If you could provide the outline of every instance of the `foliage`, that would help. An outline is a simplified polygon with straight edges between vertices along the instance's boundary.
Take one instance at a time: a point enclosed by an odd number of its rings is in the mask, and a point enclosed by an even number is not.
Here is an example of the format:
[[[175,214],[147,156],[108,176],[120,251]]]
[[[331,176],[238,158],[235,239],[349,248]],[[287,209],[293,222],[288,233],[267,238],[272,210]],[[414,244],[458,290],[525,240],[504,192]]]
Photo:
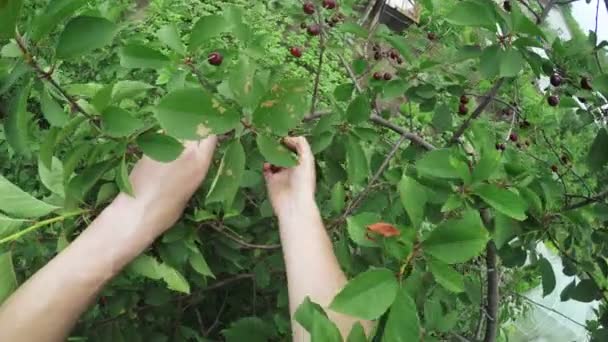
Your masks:
[[[496,328],[521,313],[518,295],[539,284],[545,295],[560,290],[562,300],[603,301],[595,318],[585,324],[597,340],[608,333],[607,204],[606,104],[608,76],[596,56],[608,43],[582,37],[563,42],[534,21],[520,2],[513,1],[510,13],[490,1],[422,1],[421,23],[400,33],[359,21],[367,1],[342,0],[338,10],[323,9],[316,0],[316,15],[304,15],[300,1],[205,1],[153,0],[142,10],[127,1],[83,0],[27,1],[0,1],[0,122],[0,301],[77,236],[119,191],[131,193],[127,172],[142,154],[166,163],[181,153],[180,141],[218,133],[224,137],[209,175],[179,222],[107,287],[74,330],[72,337],[95,340],[163,341],[170,340],[289,340],[290,333],[287,293],[276,225],[260,173],[265,160],[280,166],[294,165],[294,156],[279,143],[288,134],[306,135],[313,147],[319,173],[317,198],[341,265],[352,280],[334,299],[329,309],[377,321],[376,333],[388,341],[406,341],[417,335],[426,341],[443,340],[459,335],[475,340],[485,325],[484,341],[505,340],[504,331]],[[295,317],[320,342],[341,340],[322,307],[306,300]],[[535,248],[543,242],[562,256],[564,270],[553,269]],[[538,91],[537,78],[558,72],[565,83]],[[555,288],[555,271],[579,277],[565,289]],[[320,36],[309,36],[300,23],[324,25]],[[348,341],[364,341],[361,326],[354,326]],[[210,53],[221,53],[224,61],[218,66],[207,63]],[[548,94],[561,96],[557,108],[547,105]],[[294,45],[304,48],[301,59],[288,53]],[[581,78],[590,78],[593,90],[583,89]],[[470,115],[458,115],[461,104]],[[500,283],[500,299],[493,294]]]

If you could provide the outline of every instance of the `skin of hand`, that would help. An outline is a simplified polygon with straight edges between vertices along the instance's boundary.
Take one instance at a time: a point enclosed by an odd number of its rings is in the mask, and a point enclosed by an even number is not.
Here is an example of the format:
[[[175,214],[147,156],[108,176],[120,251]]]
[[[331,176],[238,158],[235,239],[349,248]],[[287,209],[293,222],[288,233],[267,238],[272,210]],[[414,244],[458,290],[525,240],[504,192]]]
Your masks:
[[[279,227],[287,275],[290,310],[292,321],[293,341],[300,342],[309,341],[310,337],[303,327],[294,320],[294,313],[307,296],[326,309],[335,296],[348,281],[342,271],[333,250],[333,246],[325,228],[314,198],[316,183],[314,158],[308,143],[304,137],[289,137],[284,140],[284,144],[298,154],[299,164],[292,168],[277,168],[268,164],[264,164],[264,174],[271,203],[279,222]],[[337,325],[343,337],[347,337],[353,324],[359,321],[368,333],[371,329],[372,323],[334,312],[330,310],[326,310],[330,319]]]
[[[99,215],[87,229],[66,248],[35,274],[4,302],[0,310],[0,341],[22,342],[37,341],[64,341],[80,316],[95,298],[104,285],[140,254],[159,236],[173,225],[179,218],[188,200],[196,190],[207,173],[217,141],[215,135],[198,142],[187,142],[181,156],[175,161],[168,163],[160,163],[145,157],[138,162],[130,175],[135,197],[121,194]]]

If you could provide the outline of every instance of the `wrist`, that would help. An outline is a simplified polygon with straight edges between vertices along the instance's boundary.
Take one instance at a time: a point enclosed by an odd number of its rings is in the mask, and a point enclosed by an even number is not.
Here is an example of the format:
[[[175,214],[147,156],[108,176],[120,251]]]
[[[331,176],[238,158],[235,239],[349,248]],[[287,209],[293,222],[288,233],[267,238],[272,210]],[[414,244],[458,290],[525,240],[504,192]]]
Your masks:
[[[319,210],[313,195],[309,196],[300,196],[291,199],[282,203],[280,207],[277,211],[277,217],[280,223],[288,221],[298,220],[303,217],[307,217],[308,218],[315,215],[319,216]]]

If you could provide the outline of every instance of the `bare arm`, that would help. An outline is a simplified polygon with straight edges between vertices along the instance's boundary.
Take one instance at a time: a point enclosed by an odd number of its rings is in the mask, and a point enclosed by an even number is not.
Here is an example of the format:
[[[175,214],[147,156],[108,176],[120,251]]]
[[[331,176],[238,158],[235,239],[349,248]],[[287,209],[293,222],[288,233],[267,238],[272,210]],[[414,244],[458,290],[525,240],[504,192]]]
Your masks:
[[[207,173],[216,143],[215,135],[199,142],[189,142],[180,158],[168,164],[158,163],[145,157],[138,162],[130,176],[135,192],[135,199],[121,193],[77,239],[20,287],[0,308],[0,341],[24,342],[35,341],[64,341],[80,316],[107,282],[120,272],[122,268],[144,251],[154,240],[175,223],[181,214],[187,202]]]
[[[293,340],[298,342],[310,340],[308,334],[293,318],[295,311],[308,295],[313,301],[327,308],[336,294],[343,288],[347,280],[339,265],[334,253],[332,244],[324,226],[317,206],[314,199],[315,185],[315,169],[313,156],[308,143],[303,137],[285,139],[285,143],[299,154],[299,165],[290,169],[278,169],[265,164],[264,173],[268,187],[270,199],[279,221],[280,233],[287,273],[290,309],[292,318]],[[329,318],[337,325],[343,336],[347,336],[353,324],[358,321],[356,318],[328,311]],[[368,332],[371,325],[370,321],[360,321]]]

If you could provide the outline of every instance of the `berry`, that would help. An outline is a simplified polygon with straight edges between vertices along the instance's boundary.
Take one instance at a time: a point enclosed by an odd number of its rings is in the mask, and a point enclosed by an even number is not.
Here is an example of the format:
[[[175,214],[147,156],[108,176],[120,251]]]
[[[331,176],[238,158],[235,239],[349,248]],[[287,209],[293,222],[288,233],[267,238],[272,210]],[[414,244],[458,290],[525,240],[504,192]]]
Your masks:
[[[518,135],[516,133],[512,132],[509,136],[509,140],[511,140],[513,142],[517,142],[518,140]]]
[[[303,11],[307,14],[311,15],[315,13],[315,7],[313,3],[311,2],[305,2],[303,6]]]
[[[504,1],[503,6],[504,10],[508,12],[511,12],[512,8],[512,5],[510,1]]]
[[[556,95],[552,95],[548,97],[547,101],[550,106],[554,107],[558,105],[560,101],[558,96]]]
[[[317,36],[320,34],[321,30],[321,29],[320,25],[316,24],[313,24],[309,26],[307,31],[309,35],[313,36]]]
[[[302,55],[302,51],[300,47],[291,47],[290,50],[291,55],[297,58],[300,58]]]
[[[391,50],[390,53],[390,58],[395,59],[399,58],[399,55],[397,51],[395,50]]]
[[[496,145],[496,149],[501,151],[505,151],[506,149],[506,147],[504,143],[497,143]]]
[[[301,30],[302,29],[306,29],[308,25],[304,22],[303,21],[300,25]]]
[[[400,57],[397,58],[397,63],[400,64],[404,63],[403,62],[403,59]]]
[[[433,32],[428,32],[427,34],[427,38],[432,41],[436,40],[437,37],[435,33]]]
[[[336,8],[336,4],[337,5],[335,0],[323,0],[322,6],[327,9],[332,9]]]
[[[561,158],[561,160],[563,164],[567,164],[569,161],[569,159],[567,155],[562,155]]]
[[[382,55],[381,52],[377,51],[376,53],[375,51],[374,58],[375,60],[379,60],[382,59]]]
[[[551,75],[550,80],[551,85],[555,87],[559,87],[562,83],[562,77],[557,73],[555,73]]]
[[[373,78],[376,80],[381,80],[383,78],[383,74],[379,72],[375,72],[373,75]]]
[[[558,168],[557,165],[551,165],[551,168],[552,172],[556,173],[558,172]]]
[[[516,147],[519,149],[523,148],[522,147],[522,145],[518,142],[517,144],[516,142]]]
[[[466,115],[468,112],[468,108],[466,104],[465,103],[461,103],[458,111],[459,115]]]
[[[587,77],[583,77],[581,80],[581,87],[586,90],[591,90],[593,89],[590,81]]]
[[[460,98],[460,103],[463,104],[467,104],[469,103],[469,99],[466,95],[462,95]]]
[[[390,73],[386,72],[383,77],[385,81],[386,79],[387,81],[392,79],[393,75]]]
[[[334,24],[338,24],[340,22],[340,18],[337,16],[332,16],[331,18],[331,22]]]
[[[214,52],[208,55],[208,61],[211,65],[218,66],[222,64],[223,60],[223,56],[218,52]]]

